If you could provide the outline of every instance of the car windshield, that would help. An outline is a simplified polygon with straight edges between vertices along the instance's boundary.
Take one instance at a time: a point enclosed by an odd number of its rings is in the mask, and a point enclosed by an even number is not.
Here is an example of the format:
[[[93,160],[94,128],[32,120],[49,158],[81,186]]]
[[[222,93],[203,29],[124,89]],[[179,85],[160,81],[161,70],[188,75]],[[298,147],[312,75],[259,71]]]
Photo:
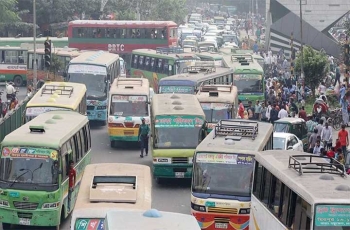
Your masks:
[[[156,127],[155,130],[154,145],[156,148],[169,149],[179,149],[190,148],[188,149],[196,148],[199,143],[200,133],[201,127],[171,127],[167,126],[169,127]]]
[[[110,115],[127,117],[125,116],[133,116],[140,117],[147,116],[149,115],[148,110],[148,103],[147,96],[133,95],[134,96],[118,95],[113,95],[112,97],[110,111]]]
[[[273,137],[273,149],[276,150],[284,150],[285,148],[285,144],[286,142],[285,138],[277,137]]]
[[[216,123],[224,119],[230,119],[231,117],[230,113],[229,106],[228,104],[218,103],[201,103],[202,108],[206,116],[206,121],[210,123]]]
[[[261,75],[235,75],[234,79],[234,83],[238,90],[238,93],[263,93],[262,88],[262,84]]]
[[[316,205],[315,212],[315,217],[313,218],[314,222],[314,230],[350,230],[350,225],[348,220],[350,217],[349,212],[350,214],[350,205],[348,204],[323,204],[321,205]]]
[[[70,78],[69,81],[77,83],[81,83],[86,85],[87,89],[87,97],[104,97],[108,94],[106,94],[107,90],[106,77],[105,75],[96,75],[92,74],[76,73],[71,73],[69,74]]]
[[[249,197],[250,198],[253,167],[254,160],[252,156],[246,155],[210,153],[197,153],[194,165],[192,188],[193,192],[201,193],[227,195]]]
[[[289,125],[285,123],[274,123],[274,132],[279,132],[288,133],[289,131]]]
[[[53,160],[52,156],[57,157],[57,152],[54,150],[45,149],[29,148],[7,148],[3,148],[0,164],[0,178],[2,181],[15,183],[38,184],[58,184],[58,174],[59,168],[54,168],[53,164],[54,160]]]

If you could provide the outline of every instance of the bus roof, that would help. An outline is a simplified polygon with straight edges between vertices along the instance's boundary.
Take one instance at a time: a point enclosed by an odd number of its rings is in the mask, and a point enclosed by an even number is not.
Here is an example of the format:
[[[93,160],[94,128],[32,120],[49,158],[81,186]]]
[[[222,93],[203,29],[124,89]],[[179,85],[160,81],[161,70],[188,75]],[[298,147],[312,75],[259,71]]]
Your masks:
[[[199,225],[194,216],[190,215],[177,213],[167,212],[160,212],[156,210],[149,210],[147,211],[111,211],[107,213],[106,218],[107,223],[109,230],[133,230],[137,229],[150,230],[160,229],[165,230],[200,230]],[[153,216],[158,214],[160,216]],[[147,216],[148,214],[152,216]]]
[[[164,51],[165,52],[156,51],[158,50],[148,49],[136,49],[132,51],[133,54],[140,55],[148,56],[157,58],[170,59],[176,60],[177,59],[198,59],[199,61],[199,57],[195,54],[197,53],[191,53],[185,52],[187,53],[182,52],[174,53],[168,53]]]
[[[327,173],[327,166],[322,167],[315,164],[310,164],[310,162],[331,165],[325,159],[317,157],[314,155],[291,150],[286,151],[284,150],[274,150],[272,151],[263,151],[256,154],[255,159],[260,165],[264,167],[287,186],[304,199],[311,205],[315,203],[349,203],[349,190],[350,178],[344,175],[342,176],[340,170],[338,175],[331,174]],[[288,165],[290,161],[292,164],[297,163],[297,168],[299,169],[299,163],[304,163],[301,167],[305,173],[300,175],[293,167]],[[310,168],[315,173],[307,172]],[[290,158],[291,156],[295,156],[293,161]],[[332,167],[337,167],[333,165]]]
[[[204,85],[200,87],[198,92],[196,95],[199,101],[199,102],[218,103],[236,103],[236,100],[238,96],[238,91],[236,86],[230,85],[222,85],[216,84],[214,85]],[[213,96],[213,92],[218,94]]]
[[[203,82],[222,76],[228,75],[233,73],[233,70],[229,68],[220,67],[216,67],[214,71],[211,72],[203,71],[196,73],[184,73],[170,76],[162,78],[159,83],[161,84],[159,85],[165,85],[165,82],[170,81],[182,81],[186,80],[188,81],[192,81],[194,86],[195,86]]]
[[[27,49],[23,47],[19,47],[5,46],[0,46],[0,50],[6,50],[4,51],[8,50],[23,51],[27,51]]]
[[[114,27],[118,26],[118,28],[148,28],[161,27],[170,26],[177,27],[176,23],[172,21],[138,21],[132,20],[128,21],[124,20],[75,20],[69,22],[69,26],[77,27],[81,26],[86,27],[94,27],[98,26],[111,27],[115,28]]]
[[[110,94],[134,95],[149,95],[150,91],[149,83],[148,79],[144,78],[116,78],[112,84],[110,90]]]
[[[145,165],[135,164],[107,163],[102,163],[100,164],[90,164],[86,166],[81,182],[80,188],[73,212],[72,219],[82,217],[100,218],[104,218],[109,210],[122,210],[126,209],[131,210],[146,210],[151,208],[151,190],[152,184],[150,167]],[[108,186],[112,189],[117,189],[124,190],[124,192],[116,193],[110,196],[102,191],[98,191],[99,184],[96,184],[96,189],[91,186],[95,186],[93,182],[96,176],[107,177],[106,179],[116,179]],[[136,177],[135,194],[134,193],[136,202],[131,202],[129,194],[125,198],[126,192],[125,186],[121,186],[117,179],[121,178],[124,176]],[[101,200],[96,202],[90,200],[96,200],[96,198]]]
[[[152,99],[152,116],[154,117],[160,115],[188,115],[199,116],[206,117],[199,102],[195,95],[185,94],[155,94]]]
[[[235,74],[263,74],[263,69],[259,64],[253,57],[253,56],[249,54],[245,54],[243,55],[224,55],[223,62],[226,67],[230,67],[233,68]],[[246,62],[244,64],[239,61],[239,59],[245,59]]]
[[[197,56],[201,58],[207,58],[217,60],[222,60],[223,58],[223,57],[220,53],[214,52],[199,52],[201,53],[196,53]]]
[[[229,120],[223,120],[219,122],[200,144],[196,147],[196,152],[202,152],[225,153],[231,153],[235,152],[245,154],[254,155],[256,151],[262,150],[265,146],[268,141],[272,136],[273,132],[273,125],[269,123],[252,121],[240,119],[233,119]],[[255,126],[258,125],[258,132],[254,140],[250,135],[244,136],[237,136],[239,132],[235,131],[241,129],[245,126],[251,128],[257,127]],[[230,139],[234,137],[237,137],[238,139],[233,141],[232,143],[226,140],[227,138]],[[231,128],[232,132],[231,134],[228,134],[227,128]],[[251,131],[247,132],[247,133],[251,134]],[[242,137],[240,141],[239,137]]]
[[[53,53],[59,56],[75,57],[79,56],[82,52],[75,48],[54,48],[53,51]],[[38,54],[45,54],[45,49],[37,49],[36,52]],[[28,53],[34,53],[34,50],[29,50]]]
[[[290,123],[292,124],[305,123],[305,120],[301,118],[294,118],[290,117],[287,117],[280,119],[275,122],[282,123]]]
[[[117,54],[101,51],[89,51],[81,53],[78,57],[76,57],[70,61],[70,64],[89,64],[102,66],[107,67],[119,59],[119,55]]]
[[[85,84],[76,83],[68,82],[46,82],[40,89],[30,100],[27,104],[25,108],[38,107],[53,107],[64,108],[74,110],[78,107],[85,95],[87,90]]]
[[[70,139],[72,135],[79,131],[82,127],[88,123],[88,118],[85,116],[73,111],[51,111],[39,115],[32,120],[15,130],[6,136],[2,142],[2,146],[14,146],[29,147],[46,148],[59,149],[66,141]],[[30,127],[43,127],[45,131],[44,133],[31,132]]]

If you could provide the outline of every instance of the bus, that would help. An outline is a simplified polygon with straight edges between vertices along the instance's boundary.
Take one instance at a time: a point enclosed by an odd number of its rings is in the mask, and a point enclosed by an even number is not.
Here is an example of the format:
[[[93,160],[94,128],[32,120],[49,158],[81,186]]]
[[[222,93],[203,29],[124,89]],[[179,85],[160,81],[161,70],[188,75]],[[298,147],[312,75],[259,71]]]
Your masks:
[[[150,167],[138,164],[106,163],[100,164],[91,164],[86,166],[81,182],[81,188],[77,196],[76,201],[71,220],[71,230],[88,230],[92,229],[98,230],[106,230],[103,227],[105,220],[108,211],[121,210],[130,210],[134,211],[141,210],[147,210],[151,208],[152,198],[151,194],[152,184]],[[93,228],[89,226],[94,226]]]
[[[256,61],[251,54],[247,54],[243,55],[240,54],[236,55],[225,55],[223,61],[225,67],[229,67],[233,69],[234,79],[233,78],[234,85],[238,88],[238,92],[239,98],[243,103],[246,107],[248,105],[248,101],[257,101],[255,100],[264,101],[265,99],[265,83],[263,77],[264,72],[262,67]]]
[[[263,57],[262,56],[257,54],[253,54],[252,56],[259,64],[263,69],[264,67],[265,61]]]
[[[214,19],[214,24],[217,25],[225,25],[226,21],[226,19],[224,17],[220,16],[215,16]]]
[[[39,115],[46,112],[54,110],[66,110],[75,111],[83,115],[86,115],[86,86],[83,84],[67,82],[48,82],[43,85],[33,97],[28,101],[24,114],[24,123],[28,122]]]
[[[198,100],[195,95],[183,94],[157,94],[153,96],[151,104],[152,113],[151,130],[151,149],[153,160],[153,176],[159,184],[163,178],[191,178],[192,174],[192,162],[194,151],[196,147],[206,135],[206,128],[205,115]]]
[[[159,82],[159,86],[158,93],[162,94],[167,93],[175,93],[196,94],[200,85],[204,83],[205,84],[231,84],[233,80],[233,73],[232,69],[228,68],[223,68],[215,67],[213,64],[205,66],[191,66],[184,69],[184,73],[163,78]]]
[[[254,155],[259,151],[273,149],[273,128],[272,124],[261,122],[238,119],[233,119],[229,120],[221,120],[207,136],[197,147],[195,153],[193,161],[193,169],[191,193],[191,212],[196,218],[202,229],[212,230],[210,229],[248,230],[250,208],[252,175],[254,167]]]
[[[146,21],[98,20],[75,20],[68,23],[68,37],[69,47],[76,48],[83,50],[103,50],[119,54],[122,58],[128,62],[131,60],[131,52],[136,49],[154,49],[158,47],[176,46],[178,39],[177,24],[171,21]]]
[[[41,114],[29,122],[20,127],[6,136],[1,144],[1,165],[0,178],[1,194],[0,217],[4,229],[9,228],[11,224],[17,225],[34,226],[57,226],[58,230],[63,219],[69,216],[74,205],[79,188],[80,183],[85,167],[91,162],[91,141],[89,121],[87,117],[72,111],[52,111]],[[69,204],[68,197],[68,174],[71,160],[75,162],[76,177],[75,186],[70,199],[70,211],[68,208]]]
[[[143,77],[148,79],[150,81],[150,85],[154,90],[158,90],[158,84],[159,80],[165,77],[177,74],[182,73],[183,69],[190,65],[196,61],[200,61],[200,58],[194,53],[184,53],[183,49],[175,47],[165,48],[158,48],[155,50],[147,49],[143,49],[133,50],[132,54],[131,65],[131,76]]]
[[[232,119],[236,118],[238,106],[238,100],[237,87],[230,85],[223,85],[219,84],[209,85],[204,84],[199,87],[199,90],[196,95],[199,101],[206,116],[206,120],[208,123],[208,132],[211,132],[213,128],[220,120],[225,119]]]
[[[185,214],[176,213],[159,211],[155,209],[151,209],[146,211],[109,211],[106,216],[104,224],[104,229],[100,230],[133,230],[137,229],[148,230],[153,230],[157,229],[166,230],[201,230],[196,220],[193,216]]]
[[[70,48],[64,47],[66,48],[54,48],[52,51],[52,66],[57,65],[58,69],[52,73],[52,72],[48,73],[47,69],[45,66],[45,52],[44,48],[40,48],[36,50],[37,66],[37,80],[40,81],[50,80],[57,81],[64,81],[64,73],[70,61],[81,54],[81,52],[74,48]],[[28,50],[26,62],[27,64],[27,77],[28,81],[27,84],[30,85],[32,84],[34,77],[34,49]],[[53,60],[57,57],[56,62]]]
[[[27,65],[26,67],[27,59],[27,49],[22,47],[18,47],[0,46],[0,81],[2,82],[6,81],[10,81],[14,82],[15,86],[19,87],[25,84],[27,80]]]
[[[1,37],[0,40],[0,47],[4,46],[17,47],[21,47],[22,44],[34,44],[34,40],[33,37],[21,37],[17,38],[13,37]],[[61,48],[68,47],[68,37],[64,37],[60,38],[56,37],[49,37],[50,41],[51,40],[54,47]],[[36,38],[36,43],[39,44],[44,44],[44,43],[47,39],[47,37],[43,37],[39,38]]]
[[[116,141],[138,141],[138,133],[140,125],[142,124],[141,119],[144,118],[147,125],[150,121],[150,89],[148,80],[143,78],[116,78],[111,86],[109,93],[108,120],[108,130],[111,146],[111,148],[115,146]]]
[[[202,60],[200,61],[213,61],[217,67],[221,67],[223,66],[222,62],[223,56],[218,53],[212,52],[200,52],[195,54]]]
[[[287,229],[318,230],[344,230],[349,229],[350,208],[349,191],[350,178],[346,174],[345,166],[336,160],[318,156],[311,154],[294,151],[275,150],[275,151],[258,152],[255,157],[255,167],[251,205],[252,207],[250,214],[251,218],[249,229],[253,230],[264,229],[284,230]]]
[[[85,84],[87,88],[87,114],[90,121],[95,121],[99,122],[104,126],[107,122],[107,110],[110,85],[120,74],[120,62],[119,55],[102,51],[88,51],[81,54],[81,55],[71,60],[68,66],[68,71],[65,76],[67,81]]]

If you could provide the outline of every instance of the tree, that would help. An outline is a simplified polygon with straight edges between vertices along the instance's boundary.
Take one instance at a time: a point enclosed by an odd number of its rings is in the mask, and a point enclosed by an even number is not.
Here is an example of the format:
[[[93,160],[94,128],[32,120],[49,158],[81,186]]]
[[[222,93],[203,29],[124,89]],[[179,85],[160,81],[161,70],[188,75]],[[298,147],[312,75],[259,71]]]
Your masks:
[[[329,70],[327,54],[323,51],[317,51],[313,49],[313,48],[309,46],[305,46],[303,50],[303,65],[305,84],[310,86],[313,94],[315,97],[315,90],[324,79]],[[295,70],[300,73],[301,67],[301,54],[300,52],[297,56],[295,63]]]
[[[183,22],[185,18],[188,13],[187,5],[186,4],[186,0],[153,0],[154,4],[153,2],[149,15],[149,18],[153,20],[158,20],[173,21],[179,24]]]
[[[21,21],[21,20],[17,12],[16,6],[17,2],[16,0],[2,0],[0,4],[0,23],[2,24],[6,24],[8,23]]]

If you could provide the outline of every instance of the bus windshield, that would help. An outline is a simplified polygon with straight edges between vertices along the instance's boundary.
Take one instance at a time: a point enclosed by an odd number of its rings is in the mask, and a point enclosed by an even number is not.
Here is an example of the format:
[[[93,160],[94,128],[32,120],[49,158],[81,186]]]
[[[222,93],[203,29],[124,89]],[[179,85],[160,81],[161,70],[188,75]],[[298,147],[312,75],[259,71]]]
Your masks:
[[[229,112],[230,105],[229,104],[217,103],[201,103],[202,108],[206,116],[206,121],[210,123],[216,123],[224,119],[229,119],[231,118]]]
[[[321,204],[323,205],[316,205],[315,211],[314,224],[314,230],[348,230],[350,229],[350,225],[348,220],[350,217],[350,205],[345,205],[347,204],[342,205],[336,204],[327,205]]]
[[[197,153],[194,165],[192,188],[193,192],[210,194],[227,195],[235,196],[250,197],[251,193],[252,176],[254,158],[248,155],[238,154],[201,153]]]
[[[262,80],[261,75],[250,74],[248,75],[239,75],[234,77],[234,83],[238,90],[238,93],[263,93],[262,86]]]
[[[53,163],[57,158],[57,151],[48,149],[38,148],[23,148],[19,147],[13,148],[9,148],[5,147],[2,151],[1,161],[0,162],[1,164],[0,179],[5,182],[15,183],[34,184],[58,184],[59,167],[54,167]]]
[[[93,97],[94,98],[106,97],[107,95],[106,91],[107,93],[106,75],[99,74],[95,74],[75,73],[69,73],[71,83],[72,82],[81,83],[86,85],[87,91],[87,97],[89,98]]]
[[[110,111],[110,115],[127,117],[125,116],[135,116],[140,117],[147,116],[149,115],[148,108],[148,100],[147,96],[141,95],[134,95],[130,96],[126,95],[113,95],[112,98]]]
[[[196,148],[199,143],[199,142],[201,127],[171,127],[167,126],[169,127],[156,127],[155,130],[154,146],[157,148],[166,149],[173,149]]]

